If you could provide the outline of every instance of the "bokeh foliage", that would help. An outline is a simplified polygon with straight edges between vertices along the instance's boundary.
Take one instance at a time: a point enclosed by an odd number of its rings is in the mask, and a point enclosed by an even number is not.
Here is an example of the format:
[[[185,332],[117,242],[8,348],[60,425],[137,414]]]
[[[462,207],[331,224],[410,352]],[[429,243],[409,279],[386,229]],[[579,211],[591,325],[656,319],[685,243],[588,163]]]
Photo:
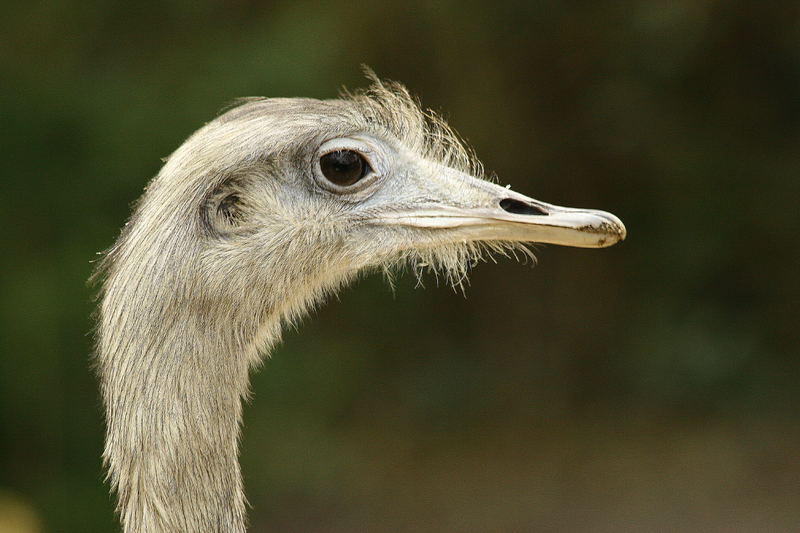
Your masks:
[[[431,279],[418,291],[412,276],[400,278],[393,293],[379,277],[368,277],[317,313],[283,343],[254,378],[255,401],[246,410],[243,459],[254,531],[639,531],[643,530],[794,531],[800,526],[800,329],[796,326],[800,294],[800,5],[795,1],[753,2],[719,0],[556,2],[257,2],[247,1],[87,2],[61,1],[4,3],[0,31],[0,148],[5,157],[0,184],[3,268],[0,272],[0,518],[34,514],[44,532],[111,531],[117,527],[100,464],[102,423],[95,381],[90,370],[92,293],[85,285],[95,253],[111,244],[147,180],[157,172],[162,158],[231,99],[244,95],[335,97],[340,86],[361,87],[360,63],[407,84],[429,106],[445,113],[501,181],[546,202],[609,209],[627,222],[629,239],[611,250],[589,251],[539,247],[536,269],[506,261],[475,268],[466,299]]]

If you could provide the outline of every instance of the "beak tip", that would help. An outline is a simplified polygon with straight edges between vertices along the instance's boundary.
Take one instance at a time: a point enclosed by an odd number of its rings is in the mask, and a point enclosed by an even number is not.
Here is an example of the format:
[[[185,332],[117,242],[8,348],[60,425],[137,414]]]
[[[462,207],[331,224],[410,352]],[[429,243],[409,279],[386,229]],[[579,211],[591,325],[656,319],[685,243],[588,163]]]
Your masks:
[[[601,247],[608,247],[625,240],[627,236],[627,229],[620,219],[614,215],[609,213],[604,213],[610,221],[604,224],[606,232],[610,238],[605,237],[599,240],[598,243]]]
[[[582,247],[601,248],[606,248],[614,245],[626,239],[627,235],[627,231],[625,226],[619,218],[609,212],[593,211],[594,219],[592,223],[584,225],[578,228],[577,231],[585,235],[588,239]],[[588,236],[593,235],[593,238]]]

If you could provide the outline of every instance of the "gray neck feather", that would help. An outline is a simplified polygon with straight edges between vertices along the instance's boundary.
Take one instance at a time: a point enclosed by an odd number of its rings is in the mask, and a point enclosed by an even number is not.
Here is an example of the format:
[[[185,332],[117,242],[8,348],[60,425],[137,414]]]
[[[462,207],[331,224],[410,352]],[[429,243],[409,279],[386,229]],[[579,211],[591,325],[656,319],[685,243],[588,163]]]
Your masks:
[[[107,441],[104,457],[109,467],[109,475],[119,495],[119,508],[125,533],[210,532],[245,532],[245,501],[237,456],[243,398],[248,390],[249,351],[255,351],[255,338],[237,338],[236,327],[226,331],[188,306],[179,314],[170,306],[160,306],[152,300],[127,298],[126,311],[104,318],[100,367],[108,418]],[[113,287],[108,291],[103,308],[111,310],[115,296]]]
[[[150,197],[159,184],[157,179],[98,271],[104,276],[98,320],[97,366],[107,418],[107,432],[104,456],[112,486],[118,494],[118,508],[125,533],[242,533],[246,530],[245,499],[238,461],[238,448],[243,400],[248,394],[248,371],[260,360],[259,351],[278,341],[281,317],[293,311],[273,304],[282,301],[287,289],[258,280],[229,276],[222,287],[213,262],[203,257],[201,248],[191,248],[199,229],[190,213],[168,213],[177,220],[164,225],[165,212]],[[168,234],[158,231],[159,227],[184,228]],[[261,270],[270,270],[270,264],[264,261]]]

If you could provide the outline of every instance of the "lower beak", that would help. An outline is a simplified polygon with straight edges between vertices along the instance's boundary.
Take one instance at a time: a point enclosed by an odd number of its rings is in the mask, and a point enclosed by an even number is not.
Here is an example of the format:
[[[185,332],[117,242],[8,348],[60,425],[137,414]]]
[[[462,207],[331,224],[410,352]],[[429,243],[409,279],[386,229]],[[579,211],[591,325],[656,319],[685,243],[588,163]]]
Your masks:
[[[626,229],[620,219],[610,213],[596,210],[561,207],[541,202],[492,183],[460,174],[458,181],[457,198],[454,203],[445,199],[414,208],[388,214],[381,217],[382,223],[445,231],[448,235],[446,240],[535,242],[586,248],[601,248],[613,245],[626,238]],[[469,197],[474,199],[475,207],[463,207]]]

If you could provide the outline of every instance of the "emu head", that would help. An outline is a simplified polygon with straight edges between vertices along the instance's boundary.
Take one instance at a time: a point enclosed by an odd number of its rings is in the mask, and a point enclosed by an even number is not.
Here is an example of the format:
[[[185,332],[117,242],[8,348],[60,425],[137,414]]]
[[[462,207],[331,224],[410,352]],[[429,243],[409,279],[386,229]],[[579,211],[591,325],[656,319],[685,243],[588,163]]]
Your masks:
[[[584,247],[608,246],[624,238],[626,229],[616,217],[605,212],[562,208],[542,203],[482,179],[481,167],[440,119],[421,111],[401,86],[374,82],[372,89],[336,100],[284,99],[251,99],[226,112],[196,132],[173,154],[147,188],[116,244],[109,251],[97,271],[104,278],[98,324],[97,364],[108,422],[104,455],[126,533],[196,531],[245,532],[245,502],[237,456],[242,397],[247,395],[249,369],[260,360],[259,354],[279,339],[282,322],[296,318],[309,306],[365,268],[412,263],[444,271],[458,284],[468,265],[484,252],[505,251],[534,241]]]
[[[607,247],[625,238],[625,228],[616,216],[600,211],[559,207],[535,200],[484,179],[480,164],[439,117],[421,110],[402,86],[373,80],[371,89],[334,100],[290,99],[248,99],[201,128],[170,156],[159,175],[149,185],[124,233],[103,263],[107,274],[105,305],[114,298],[115,281],[158,298],[157,308],[168,309],[179,306],[205,317],[206,326],[236,323],[237,316],[256,329],[266,314],[291,320],[327,291],[333,290],[363,268],[412,263],[443,271],[455,282],[461,279],[467,266],[485,252],[502,251],[533,242],[583,247]],[[142,306],[152,308],[153,297]]]

